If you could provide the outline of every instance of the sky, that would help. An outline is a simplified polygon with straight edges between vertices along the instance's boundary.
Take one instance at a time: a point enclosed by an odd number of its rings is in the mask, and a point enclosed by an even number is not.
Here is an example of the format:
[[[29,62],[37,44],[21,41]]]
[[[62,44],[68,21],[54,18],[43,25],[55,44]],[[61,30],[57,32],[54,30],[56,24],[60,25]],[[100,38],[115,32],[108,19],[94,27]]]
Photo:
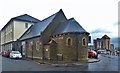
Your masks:
[[[41,20],[42,20],[53,14],[57,12],[61,9],[62,9],[68,19],[74,17],[85,30],[89,32],[93,40],[95,38],[100,38],[105,34],[113,38],[116,37],[118,37],[118,3],[120,0],[0,0],[0,29],[2,29],[7,23],[11,18],[24,14],[28,14],[32,16]]]

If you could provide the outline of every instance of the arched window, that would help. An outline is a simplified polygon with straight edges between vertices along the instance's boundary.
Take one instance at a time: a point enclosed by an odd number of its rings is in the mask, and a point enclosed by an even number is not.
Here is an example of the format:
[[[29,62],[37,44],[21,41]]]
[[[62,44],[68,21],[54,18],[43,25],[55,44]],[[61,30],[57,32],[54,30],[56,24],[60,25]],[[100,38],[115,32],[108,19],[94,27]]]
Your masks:
[[[66,45],[68,46],[72,45],[72,40],[69,36],[66,41]]]
[[[40,42],[38,40],[36,43],[36,50],[39,51],[40,49]]]
[[[82,40],[82,45],[85,46],[86,46],[86,40],[85,36]]]
[[[68,45],[71,45],[71,39],[68,39]]]
[[[29,42],[29,51],[32,51],[33,46],[33,42]]]

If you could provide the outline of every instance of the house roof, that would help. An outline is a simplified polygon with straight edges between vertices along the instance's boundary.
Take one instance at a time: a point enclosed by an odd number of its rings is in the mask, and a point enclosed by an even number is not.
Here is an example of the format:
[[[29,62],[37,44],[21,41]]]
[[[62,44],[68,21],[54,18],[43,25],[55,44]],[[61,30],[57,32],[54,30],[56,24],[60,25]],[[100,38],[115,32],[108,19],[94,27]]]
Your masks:
[[[104,39],[109,39],[111,38],[106,35],[105,35],[101,38]]]
[[[41,34],[41,32],[45,31],[45,28],[46,30],[48,26],[49,28],[49,24],[55,21],[52,21],[55,19],[58,14],[62,12],[62,10],[60,10],[60,11],[52,15],[47,18],[46,18],[40,22],[35,24],[36,25],[32,25],[20,38],[20,40],[24,40],[30,38],[37,37],[35,36],[40,36]],[[71,19],[63,21],[64,22],[60,22],[60,23],[54,31],[52,35],[60,34],[70,32],[76,32],[85,33],[83,32],[89,33],[84,29],[83,28],[74,18],[71,18]]]
[[[32,27],[32,32],[33,36],[37,36],[42,34],[40,33],[43,32],[46,28],[52,21],[56,15],[57,14],[54,14],[49,17],[43,20]]]
[[[23,39],[31,38],[36,36],[40,36],[41,34],[41,32],[43,32],[49,24],[50,24],[57,14],[58,13],[56,13],[52,15],[38,23],[29,28],[20,38],[20,40],[25,40]]]
[[[36,22],[37,23],[41,21],[27,14],[23,14],[23,15],[18,16],[11,19],[24,21],[32,22]]]
[[[70,19],[64,22],[60,23],[60,24],[53,34],[53,35],[65,33],[70,32],[78,32],[82,33],[87,32],[88,33],[77,21],[73,18]]]
[[[8,24],[14,20],[24,21],[37,23],[41,21],[27,14],[22,14],[24,15],[17,16],[10,19],[10,21],[1,29],[3,30]]]

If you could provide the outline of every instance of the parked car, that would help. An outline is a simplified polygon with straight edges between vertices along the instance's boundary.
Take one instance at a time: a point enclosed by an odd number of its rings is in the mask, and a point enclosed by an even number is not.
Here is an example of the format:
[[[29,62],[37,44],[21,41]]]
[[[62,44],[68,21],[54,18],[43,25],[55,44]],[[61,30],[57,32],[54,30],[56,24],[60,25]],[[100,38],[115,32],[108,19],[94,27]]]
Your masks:
[[[18,51],[11,51],[9,58],[10,57],[11,58],[15,58],[13,59],[18,58],[22,58],[22,56],[20,52]]]
[[[97,53],[100,54],[106,54],[106,50],[97,50]]]
[[[2,51],[2,56],[7,57],[9,57],[10,53],[9,51]]]
[[[106,54],[110,55],[112,53],[110,51],[106,51]]]
[[[93,51],[95,50],[88,49],[88,58],[96,58],[97,60],[98,56],[97,52]]]

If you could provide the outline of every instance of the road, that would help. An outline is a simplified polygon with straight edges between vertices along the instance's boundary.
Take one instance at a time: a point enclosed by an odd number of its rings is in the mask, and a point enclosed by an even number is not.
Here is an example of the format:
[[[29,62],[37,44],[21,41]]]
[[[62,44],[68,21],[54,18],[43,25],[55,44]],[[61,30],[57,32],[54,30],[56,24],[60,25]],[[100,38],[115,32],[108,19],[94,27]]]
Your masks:
[[[8,58],[2,57],[2,71],[118,71],[118,57],[116,56],[109,56],[99,55],[100,62],[90,63],[81,64],[76,66],[75,65],[73,66],[57,66],[45,64],[38,64],[33,61],[21,60],[10,59]]]
[[[93,63],[87,64],[89,65],[88,68],[89,71],[118,71],[118,56],[102,55],[101,57],[101,55],[99,56],[100,62]],[[119,66],[120,68],[120,65]]]

